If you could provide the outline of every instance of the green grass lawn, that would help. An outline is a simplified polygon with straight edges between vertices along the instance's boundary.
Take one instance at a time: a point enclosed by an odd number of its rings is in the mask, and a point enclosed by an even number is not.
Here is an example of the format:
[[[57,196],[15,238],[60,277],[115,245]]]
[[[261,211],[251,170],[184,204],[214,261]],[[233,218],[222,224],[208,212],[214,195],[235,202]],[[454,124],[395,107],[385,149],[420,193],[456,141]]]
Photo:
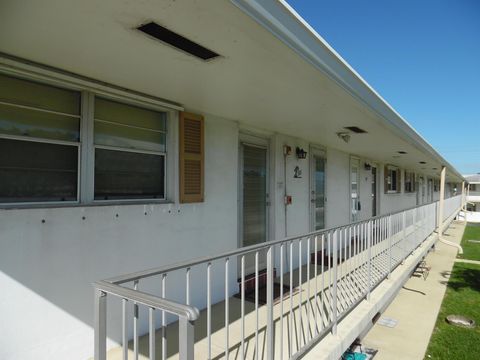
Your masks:
[[[462,240],[461,245],[464,251],[463,255],[458,255],[459,258],[480,261],[480,243],[472,243],[467,240],[480,240],[480,225],[469,223],[466,227]]]
[[[425,360],[447,360],[480,359],[480,265],[464,263],[455,263],[447,288],[430,342],[426,353]],[[466,316],[474,319],[477,325],[474,329],[468,329],[450,325],[446,322],[445,317],[452,314]]]

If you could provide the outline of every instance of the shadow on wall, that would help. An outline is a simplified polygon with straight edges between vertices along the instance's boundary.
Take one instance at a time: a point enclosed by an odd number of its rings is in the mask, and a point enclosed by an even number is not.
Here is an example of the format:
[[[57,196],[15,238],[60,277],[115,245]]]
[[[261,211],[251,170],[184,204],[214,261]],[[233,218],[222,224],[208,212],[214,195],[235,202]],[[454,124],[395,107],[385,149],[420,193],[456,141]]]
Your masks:
[[[93,351],[93,337],[90,330],[93,326],[93,305],[94,293],[92,283],[97,280],[163,265],[220,250],[225,251],[234,246],[236,239],[230,229],[234,224],[228,211],[221,211],[225,215],[214,221],[192,207],[182,211],[182,216],[168,212],[168,206],[139,206],[40,209],[30,210],[3,210],[0,214],[0,301],[8,311],[2,312],[2,322],[15,325],[17,329],[25,329],[20,343],[19,336],[14,332],[2,335],[0,342],[0,358],[15,356],[31,358],[41,348],[53,354],[57,351]],[[118,306],[111,306],[109,300],[109,322],[108,337],[118,343],[121,338],[121,314]],[[205,217],[201,229],[197,226],[185,227],[183,222],[190,222],[194,216]],[[141,290],[160,295],[160,286],[141,285]],[[192,248],[190,239],[195,239],[200,246]],[[169,295],[176,296],[172,290]]]

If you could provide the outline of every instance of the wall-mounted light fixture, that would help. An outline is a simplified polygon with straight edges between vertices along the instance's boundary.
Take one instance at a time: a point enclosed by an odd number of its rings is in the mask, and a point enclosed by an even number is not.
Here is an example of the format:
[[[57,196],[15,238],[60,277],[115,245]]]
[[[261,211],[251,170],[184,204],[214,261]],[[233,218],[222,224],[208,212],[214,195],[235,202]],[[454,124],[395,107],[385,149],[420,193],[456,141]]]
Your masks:
[[[296,155],[298,159],[306,159],[307,153],[303,148],[296,147]]]
[[[369,170],[371,170],[371,164],[366,162],[364,165],[364,169],[368,171]]]

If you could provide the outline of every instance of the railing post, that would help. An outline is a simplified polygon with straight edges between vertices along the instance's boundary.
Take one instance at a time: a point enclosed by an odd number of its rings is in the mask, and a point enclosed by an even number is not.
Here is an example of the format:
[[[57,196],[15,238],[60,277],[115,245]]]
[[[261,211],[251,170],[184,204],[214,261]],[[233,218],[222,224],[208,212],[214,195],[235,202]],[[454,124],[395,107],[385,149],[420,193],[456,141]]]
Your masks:
[[[406,232],[406,211],[403,211],[402,214],[402,242],[404,249],[405,253],[403,258],[402,261],[402,266],[405,262],[405,260],[408,255],[408,250]]]
[[[371,247],[372,237],[373,233],[372,229],[373,229],[372,225],[372,221],[370,220],[367,225],[367,239],[368,267],[368,278],[367,287],[368,285],[367,294],[367,300],[370,300],[370,297],[372,285],[372,274]]]
[[[95,297],[94,320],[94,360],[106,360],[106,301],[107,297],[105,292],[95,289]]]
[[[187,319],[187,318],[181,317],[179,319],[179,360],[194,360],[194,322]]]
[[[332,334],[336,336],[337,330],[337,283],[338,261],[338,253],[337,234],[337,230],[334,230],[333,235],[333,240],[332,238],[333,244],[333,295],[332,324],[333,322],[332,329]]]
[[[392,267],[392,238],[391,219],[391,215],[388,216],[387,228],[388,244],[389,250],[388,248],[389,256],[389,263],[388,274],[387,278],[390,278]]]
[[[138,330],[139,324],[139,306],[134,301],[133,310],[133,344],[134,360],[138,360],[139,356],[139,328]],[[136,280],[134,282],[134,289],[138,291],[138,286],[139,282],[140,281]]]
[[[267,306],[267,325],[266,329],[267,341],[267,347],[266,351],[267,355],[267,360],[273,360],[274,356],[274,328],[273,311],[274,289],[274,246],[270,246],[267,251],[267,300],[266,298]]]

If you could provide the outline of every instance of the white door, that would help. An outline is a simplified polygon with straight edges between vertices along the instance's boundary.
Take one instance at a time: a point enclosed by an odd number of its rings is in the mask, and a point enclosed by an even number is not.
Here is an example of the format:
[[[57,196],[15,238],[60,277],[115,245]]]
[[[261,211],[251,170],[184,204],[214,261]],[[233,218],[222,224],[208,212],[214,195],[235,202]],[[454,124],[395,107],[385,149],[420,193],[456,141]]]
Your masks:
[[[428,179],[427,188],[428,198],[428,202],[433,202],[433,181],[432,179]]]
[[[360,160],[357,158],[350,158],[350,196],[351,218],[352,222],[358,221],[360,218],[361,205],[360,198],[360,168],[359,170],[360,164]]]
[[[425,203],[425,194],[424,183],[424,179],[423,177],[419,177],[418,179],[417,196],[417,205],[421,205]]]
[[[372,217],[378,216],[377,215],[377,168],[376,166],[372,166],[371,171],[372,178],[371,179],[372,207]]]
[[[325,171],[325,167],[326,161],[324,152],[319,150],[311,149],[310,165],[311,173],[310,190],[311,212],[311,225],[312,231],[320,230],[325,228],[325,204],[326,200],[325,193],[326,195],[325,182],[326,178]]]

